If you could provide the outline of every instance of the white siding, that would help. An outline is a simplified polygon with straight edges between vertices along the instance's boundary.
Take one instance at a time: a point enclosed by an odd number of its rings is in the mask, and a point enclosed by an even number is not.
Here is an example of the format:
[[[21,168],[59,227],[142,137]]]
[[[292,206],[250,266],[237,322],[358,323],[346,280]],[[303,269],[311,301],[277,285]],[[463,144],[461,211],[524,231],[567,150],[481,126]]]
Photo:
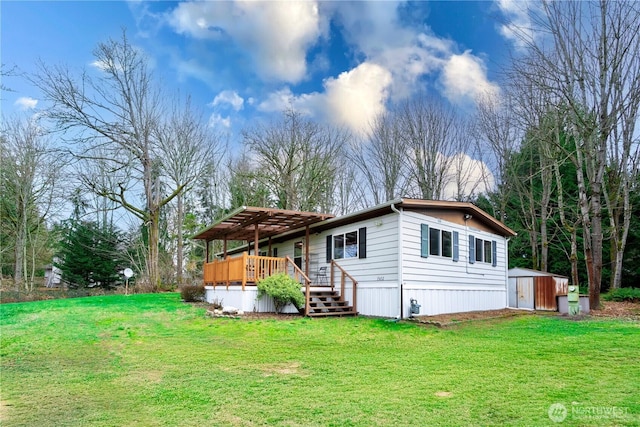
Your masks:
[[[403,316],[409,315],[410,298],[415,298],[422,307],[420,314],[429,315],[444,313],[495,309],[505,308],[507,300],[506,253],[506,239],[500,236],[424,215],[414,212],[403,212]],[[421,257],[421,249],[420,240],[421,224],[427,224],[431,228],[459,232],[459,260],[455,263],[452,258],[430,255],[425,258]],[[469,234],[487,241],[496,241],[497,249],[497,260],[495,268],[491,263],[477,262],[469,264]]]
[[[430,288],[426,286],[419,285],[417,286],[405,285],[403,289],[404,302],[403,307],[405,318],[409,315],[410,298],[415,298],[421,306],[420,311],[420,315],[434,315],[448,313],[501,309],[505,307],[505,293],[504,289],[493,289],[479,288],[475,289],[460,287],[446,289]]]
[[[317,234],[312,231],[310,238],[310,279],[315,282],[318,268],[331,265],[326,262],[326,237],[358,230],[365,226],[367,230],[367,255],[365,259],[355,258],[339,259],[335,261],[358,281],[357,302],[357,309],[360,314],[374,316],[393,317],[397,315],[399,310],[398,273],[398,220],[397,214],[388,214],[377,218],[361,221],[327,230]],[[278,256],[282,257],[287,256],[293,257],[294,242],[305,239],[301,237],[273,245],[278,248]],[[344,298],[352,303],[352,295],[351,282],[347,278]],[[336,268],[334,281],[336,289],[340,289],[340,276]]]

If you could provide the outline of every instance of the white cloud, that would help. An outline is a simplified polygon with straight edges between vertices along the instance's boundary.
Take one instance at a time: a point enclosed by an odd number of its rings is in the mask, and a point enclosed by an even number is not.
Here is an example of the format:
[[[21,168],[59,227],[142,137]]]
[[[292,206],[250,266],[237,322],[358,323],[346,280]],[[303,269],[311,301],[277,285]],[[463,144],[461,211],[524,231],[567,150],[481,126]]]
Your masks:
[[[179,79],[181,82],[186,80],[189,77],[194,77],[203,81],[206,82],[216,81],[216,74],[211,70],[200,63],[197,59],[193,58],[186,60],[181,59],[174,55],[174,60]]]
[[[306,55],[307,49],[314,45],[324,31],[316,2],[237,1],[233,2],[216,2],[191,2],[181,3],[174,9],[169,18],[170,23],[178,33],[190,35],[195,38],[225,40],[230,39],[240,45],[256,62],[256,72],[264,78],[293,83],[301,81],[307,74]]]
[[[19,109],[24,111],[25,110],[33,109],[37,106],[38,100],[30,97],[20,97],[15,101],[14,105],[18,107]]]
[[[342,123],[355,131],[361,131],[376,116],[385,111],[385,103],[388,97],[388,88],[392,82],[391,73],[386,69],[376,64],[365,62],[354,69],[339,75],[337,79],[331,79],[325,82],[327,109],[334,123]]]
[[[104,71],[108,68],[108,65],[103,61],[95,60],[90,63],[90,65],[93,67],[99,70]]]
[[[272,93],[258,106],[259,110],[268,112],[279,111],[291,108],[302,113],[326,120],[336,125],[344,125],[355,132],[361,132],[375,116],[385,111],[385,106],[388,96],[388,88],[392,81],[391,73],[380,65],[364,62],[357,67],[349,71],[341,73],[337,78],[330,78],[324,81],[324,93],[315,92],[310,94],[294,95],[288,87]]]
[[[500,32],[506,39],[510,41],[518,48],[524,48],[527,43],[534,40],[535,34],[529,13],[532,7],[535,7],[530,0],[496,0],[497,5],[505,17],[507,22],[499,26]]]
[[[223,127],[221,128],[229,129],[231,126],[231,121],[230,117],[223,117],[219,114],[218,113],[214,113],[210,116],[209,121],[209,126],[213,128],[218,128]]]
[[[219,93],[214,99],[210,105],[214,107],[227,104],[231,106],[235,111],[240,111],[243,107],[244,99],[237,94],[237,92],[229,90],[226,90]]]
[[[445,182],[442,197],[445,200],[452,200],[465,199],[481,193],[486,193],[494,189],[495,182],[494,177],[485,163],[480,160],[474,159],[464,153],[457,153],[447,160],[449,167],[449,172],[445,178]]]
[[[474,100],[483,95],[495,95],[499,94],[499,87],[487,79],[486,68],[484,64],[480,58],[476,57],[468,51],[459,55],[453,55],[449,58],[444,67],[442,72],[441,81],[444,87],[444,94],[451,102],[458,103],[467,100]]]
[[[496,90],[497,86],[487,81],[485,68],[483,60],[468,51],[461,55],[456,54],[456,43],[450,39],[439,37],[432,33],[428,27],[408,27],[399,21],[397,12],[400,2],[372,2],[334,3],[339,21],[342,25],[346,40],[371,62],[376,63],[385,68],[391,73],[392,79],[389,89],[390,99],[399,100],[410,96],[416,92],[416,87],[422,77],[431,75],[452,83],[465,79],[464,73],[469,73],[467,79],[480,86],[477,90]],[[444,84],[444,95],[453,102],[458,102],[461,94]],[[465,87],[462,94],[473,94],[469,88]]]

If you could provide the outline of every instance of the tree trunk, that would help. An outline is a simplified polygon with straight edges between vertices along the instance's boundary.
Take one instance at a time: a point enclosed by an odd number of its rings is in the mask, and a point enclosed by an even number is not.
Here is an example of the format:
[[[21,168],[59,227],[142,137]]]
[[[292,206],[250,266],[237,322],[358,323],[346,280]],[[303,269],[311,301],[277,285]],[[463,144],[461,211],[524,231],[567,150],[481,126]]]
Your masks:
[[[576,228],[572,226],[571,233],[571,252],[570,256],[571,270],[571,274],[572,282],[574,286],[579,286],[578,258],[577,232]]]
[[[149,254],[148,266],[149,280],[152,286],[159,292],[161,285],[159,270],[159,210],[157,209],[149,213],[148,232],[148,256]]]
[[[21,209],[20,215],[21,217],[16,236],[14,272],[14,282],[16,287],[22,287],[24,279],[24,274],[26,271],[26,242],[27,220],[26,216],[27,214],[26,209]]]
[[[177,263],[176,267],[177,271],[176,278],[178,286],[181,286],[183,281],[183,233],[184,215],[183,198],[182,193],[177,196]]]

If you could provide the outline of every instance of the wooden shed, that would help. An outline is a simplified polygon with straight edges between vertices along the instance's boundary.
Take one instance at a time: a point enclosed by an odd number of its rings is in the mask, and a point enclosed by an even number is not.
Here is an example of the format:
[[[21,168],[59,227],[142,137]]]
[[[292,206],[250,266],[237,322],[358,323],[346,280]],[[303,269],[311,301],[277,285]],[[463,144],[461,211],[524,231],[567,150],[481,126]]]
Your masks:
[[[508,307],[513,308],[554,311],[558,311],[557,299],[556,297],[560,295],[567,295],[568,289],[568,277],[547,272],[543,272],[524,268],[513,268],[508,270]]]

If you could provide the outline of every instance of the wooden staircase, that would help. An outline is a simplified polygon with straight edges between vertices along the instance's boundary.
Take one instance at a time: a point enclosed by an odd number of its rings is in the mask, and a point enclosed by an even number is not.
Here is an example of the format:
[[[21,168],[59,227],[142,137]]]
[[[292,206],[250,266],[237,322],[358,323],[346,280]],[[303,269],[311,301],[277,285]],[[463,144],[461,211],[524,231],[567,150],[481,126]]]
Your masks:
[[[336,291],[327,288],[326,290],[311,290],[309,295],[308,302],[309,309],[308,316],[313,317],[338,316],[350,316],[357,315],[357,313],[351,305]]]

